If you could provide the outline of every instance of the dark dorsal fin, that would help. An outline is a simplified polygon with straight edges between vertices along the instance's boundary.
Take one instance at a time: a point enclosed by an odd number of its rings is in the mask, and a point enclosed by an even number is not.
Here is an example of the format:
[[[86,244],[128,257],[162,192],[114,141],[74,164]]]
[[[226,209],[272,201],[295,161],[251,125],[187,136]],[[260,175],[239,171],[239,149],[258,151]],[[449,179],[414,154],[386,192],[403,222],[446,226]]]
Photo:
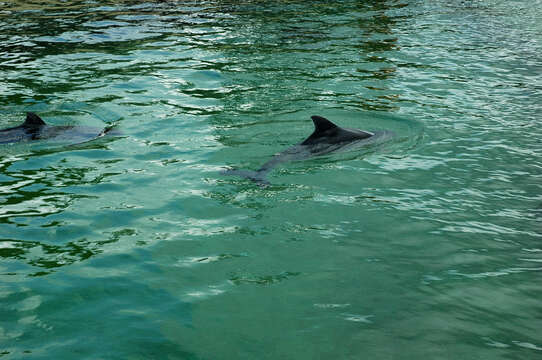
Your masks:
[[[311,118],[313,121],[315,128],[313,135],[319,136],[317,135],[319,134],[334,128],[335,128],[339,127],[327,119],[323,117],[319,116],[312,116]]]
[[[311,135],[300,144],[303,145],[307,145],[312,143],[318,139],[323,138],[330,135],[329,131],[334,129],[338,129],[339,127],[330,121],[323,117],[319,116],[311,116],[315,127],[315,129]]]
[[[27,112],[26,120],[25,121],[22,125],[22,126],[32,128],[41,126],[46,125],[44,121],[36,114],[32,112]]]

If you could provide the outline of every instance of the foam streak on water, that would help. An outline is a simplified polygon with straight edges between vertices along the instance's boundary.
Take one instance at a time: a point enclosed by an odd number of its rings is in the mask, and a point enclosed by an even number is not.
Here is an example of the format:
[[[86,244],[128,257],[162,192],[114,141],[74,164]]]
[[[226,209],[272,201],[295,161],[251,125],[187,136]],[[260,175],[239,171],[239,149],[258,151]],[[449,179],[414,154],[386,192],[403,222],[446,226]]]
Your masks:
[[[541,356],[542,176],[540,109],[542,105],[540,1],[273,1],[180,1],[4,1],[0,5],[0,129],[18,125],[29,110],[37,113],[51,125],[102,128],[115,127],[116,133],[83,143],[66,136],[61,141],[0,145],[0,358],[5,359],[415,359],[533,359]],[[313,131],[310,115],[322,115],[341,126],[390,134],[381,141],[321,156],[278,164],[267,176],[270,185],[263,187],[243,178],[223,175],[226,168],[256,170],[274,155],[305,139]]]

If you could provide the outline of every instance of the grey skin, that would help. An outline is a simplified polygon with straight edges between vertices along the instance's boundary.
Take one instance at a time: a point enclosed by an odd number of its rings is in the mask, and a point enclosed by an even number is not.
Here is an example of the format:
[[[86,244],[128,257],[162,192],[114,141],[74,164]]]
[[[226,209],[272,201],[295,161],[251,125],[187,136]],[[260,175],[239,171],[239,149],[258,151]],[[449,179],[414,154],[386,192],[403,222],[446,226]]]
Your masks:
[[[0,130],[0,144],[5,144],[45,139],[52,139],[60,141],[67,141],[71,143],[80,143],[88,141],[104,135],[110,131],[113,127],[109,127],[102,129],[89,127],[71,126],[52,126],[48,125],[36,114],[32,112],[28,112],[24,123],[18,126]]]
[[[311,116],[315,128],[313,133],[303,141],[273,156],[270,160],[265,163],[256,171],[231,169],[223,172],[223,174],[240,176],[251,180],[261,185],[266,185],[270,183],[266,179],[267,174],[280,163],[296,160],[301,160],[329,153],[347,147],[354,143],[357,143],[375,136],[375,133],[354,129],[341,128],[324,117],[318,116]]]

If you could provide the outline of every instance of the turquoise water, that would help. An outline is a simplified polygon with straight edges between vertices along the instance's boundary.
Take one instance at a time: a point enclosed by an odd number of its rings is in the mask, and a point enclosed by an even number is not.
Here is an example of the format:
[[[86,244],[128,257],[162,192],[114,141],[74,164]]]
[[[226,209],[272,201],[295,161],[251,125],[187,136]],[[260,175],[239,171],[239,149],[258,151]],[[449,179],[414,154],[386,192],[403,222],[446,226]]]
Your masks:
[[[542,103],[542,9],[540,1],[255,1],[142,2],[136,1],[6,1],[0,4],[0,129],[19,124],[27,111],[35,111],[50,124],[100,127],[115,126],[119,133],[77,145],[47,141],[0,146],[0,357],[4,359],[443,359],[533,359],[542,356],[542,287],[541,107]],[[269,173],[267,188],[220,172],[228,168],[257,169],[273,155],[302,140],[312,132],[311,115],[323,115],[345,127],[394,133],[387,141],[365,148],[282,164]]]

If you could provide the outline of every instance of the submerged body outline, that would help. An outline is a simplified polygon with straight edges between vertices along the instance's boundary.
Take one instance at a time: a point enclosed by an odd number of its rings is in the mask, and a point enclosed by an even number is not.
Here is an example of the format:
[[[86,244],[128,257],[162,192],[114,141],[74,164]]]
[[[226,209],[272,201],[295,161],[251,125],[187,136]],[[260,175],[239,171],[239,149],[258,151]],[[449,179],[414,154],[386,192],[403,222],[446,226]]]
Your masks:
[[[46,124],[38,115],[32,112],[27,112],[25,121],[20,125],[4,129],[0,129],[0,144],[7,144],[30,141],[50,139],[57,139],[71,136],[76,137],[83,137],[84,142],[101,137],[110,132],[115,126],[109,126],[102,129],[98,128],[85,127],[69,125],[62,125],[58,126]]]
[[[315,129],[311,135],[301,142],[292,146],[281,152],[274,155],[257,170],[228,169],[222,172],[225,175],[230,175],[243,177],[251,180],[261,185],[269,185],[266,177],[276,166],[282,163],[290,161],[301,160],[323,155],[339,150],[356,143],[375,137],[378,133],[369,132],[357,129],[342,128],[325,118],[320,116],[311,116]]]

